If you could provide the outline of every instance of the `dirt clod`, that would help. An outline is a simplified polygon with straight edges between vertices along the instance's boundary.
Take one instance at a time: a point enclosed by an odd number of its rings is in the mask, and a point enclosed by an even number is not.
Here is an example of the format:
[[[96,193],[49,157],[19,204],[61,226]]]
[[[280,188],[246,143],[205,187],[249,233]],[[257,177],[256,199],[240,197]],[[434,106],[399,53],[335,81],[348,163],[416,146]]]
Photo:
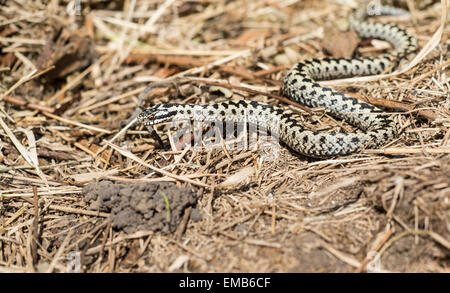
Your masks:
[[[138,230],[146,230],[161,231],[166,233],[175,231],[187,207],[192,206],[196,203],[195,191],[188,187],[178,187],[172,183],[116,183],[105,180],[98,182],[93,182],[89,184],[83,189],[84,199],[89,205],[89,209],[112,213],[111,218],[114,228],[122,230],[127,233],[132,233]]]

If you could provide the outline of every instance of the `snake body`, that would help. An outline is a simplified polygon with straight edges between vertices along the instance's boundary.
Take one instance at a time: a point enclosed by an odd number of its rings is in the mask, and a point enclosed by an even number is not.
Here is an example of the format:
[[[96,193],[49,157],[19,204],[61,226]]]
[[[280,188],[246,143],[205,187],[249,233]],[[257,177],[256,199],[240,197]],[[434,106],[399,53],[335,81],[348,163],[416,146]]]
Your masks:
[[[362,130],[354,133],[346,132],[335,132],[323,133],[309,130],[298,121],[293,114],[285,112],[282,108],[260,102],[243,100],[237,101],[229,101],[205,105],[172,103],[154,105],[144,110],[138,117],[138,121],[145,125],[152,125],[171,120],[226,121],[245,121],[258,124],[263,123],[269,130],[278,133],[280,139],[292,149],[297,152],[307,156],[321,158],[356,153],[365,148],[376,148],[384,145],[396,137],[397,133],[396,126],[393,119],[379,108],[329,88],[321,86],[315,81],[356,76],[372,75],[381,73],[388,68],[395,65],[403,58],[417,49],[417,40],[404,29],[392,24],[365,22],[366,9],[358,9],[349,18],[350,28],[355,31],[363,38],[372,38],[383,39],[391,43],[394,48],[390,53],[375,57],[353,58],[333,58],[315,59],[302,61],[286,72],[282,80],[282,89],[289,99],[301,104],[311,107],[325,107],[332,116],[341,119]]]

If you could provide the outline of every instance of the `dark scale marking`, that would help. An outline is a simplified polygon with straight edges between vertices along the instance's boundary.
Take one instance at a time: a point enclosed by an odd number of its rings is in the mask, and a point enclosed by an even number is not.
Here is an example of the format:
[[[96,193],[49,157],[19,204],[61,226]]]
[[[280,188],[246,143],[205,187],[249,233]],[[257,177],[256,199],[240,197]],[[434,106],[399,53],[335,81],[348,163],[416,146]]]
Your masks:
[[[372,110],[376,108],[372,105],[365,103],[360,103],[361,110],[362,109],[367,109]]]
[[[286,121],[286,124],[292,128],[296,123],[296,121],[290,118],[289,117]]]
[[[376,142],[378,137],[374,134],[373,133],[369,133],[369,135],[372,139],[375,143]]]
[[[272,109],[274,108],[270,105],[266,104],[260,104],[262,110],[271,109]]]
[[[289,118],[291,115],[287,113],[283,113],[285,114],[282,114],[280,118],[284,120],[285,119],[289,119]]]
[[[340,96],[344,101],[346,97],[346,95],[340,92],[333,92],[333,95],[337,96],[335,95]]]
[[[300,72],[302,71],[303,67],[305,67],[305,64],[300,62],[300,64],[299,62],[296,66],[296,70]]]

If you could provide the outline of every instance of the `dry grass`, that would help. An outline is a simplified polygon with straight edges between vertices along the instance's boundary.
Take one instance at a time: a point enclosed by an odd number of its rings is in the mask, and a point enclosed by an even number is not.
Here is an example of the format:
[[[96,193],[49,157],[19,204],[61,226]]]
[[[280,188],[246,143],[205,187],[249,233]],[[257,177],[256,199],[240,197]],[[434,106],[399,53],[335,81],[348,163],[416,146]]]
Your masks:
[[[67,15],[68,1],[33,1],[17,0],[0,7],[0,179],[0,272],[67,272],[75,251],[80,253],[83,272],[306,272],[363,272],[373,269],[407,272],[450,272],[450,78],[448,72],[450,26],[441,19],[443,8],[439,3],[413,13],[411,17],[380,17],[382,21],[394,21],[407,28],[417,37],[421,48],[426,48],[414,66],[398,74],[363,81],[355,80],[349,85],[331,82],[335,88],[384,107],[392,113],[401,130],[401,135],[384,149],[364,151],[360,154],[326,160],[312,160],[296,155],[283,147],[276,161],[260,163],[260,151],[241,150],[237,152],[210,150],[165,151],[157,148],[155,140],[140,126],[125,128],[140,103],[149,104],[171,101],[205,102],[231,98],[256,100],[282,105],[301,114],[306,125],[325,131],[350,127],[323,114],[323,109],[310,109],[284,104],[279,92],[280,78],[284,70],[300,59],[325,56],[326,33],[332,27],[342,27],[354,1],[193,1],[169,0],[113,2],[97,0],[81,3],[81,16]],[[203,216],[200,222],[189,221],[184,233],[166,234],[141,230],[128,235],[111,227],[107,214],[88,210],[83,200],[82,188],[88,183],[102,178],[124,182],[169,181],[196,186],[199,197],[197,208]],[[166,86],[152,89],[145,98],[139,96],[150,82],[167,82]],[[364,54],[380,54],[385,45],[361,47]],[[442,29],[440,39],[432,35]],[[166,142],[167,133],[159,132]]]

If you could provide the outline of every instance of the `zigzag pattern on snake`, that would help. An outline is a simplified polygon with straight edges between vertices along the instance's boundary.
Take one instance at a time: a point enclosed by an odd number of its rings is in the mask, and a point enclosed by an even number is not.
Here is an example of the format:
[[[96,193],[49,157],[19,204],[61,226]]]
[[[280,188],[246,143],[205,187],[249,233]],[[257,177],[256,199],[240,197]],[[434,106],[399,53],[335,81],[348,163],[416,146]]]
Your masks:
[[[380,109],[374,106],[326,87],[322,87],[315,81],[330,79],[378,74],[395,65],[402,59],[417,49],[417,40],[405,30],[394,24],[387,24],[364,21],[366,9],[359,9],[349,17],[350,28],[355,31],[363,38],[372,38],[383,39],[393,44],[394,50],[390,53],[375,57],[353,58],[348,59],[340,58],[333,58],[315,59],[302,61],[285,73],[282,82],[282,89],[289,99],[310,107],[325,107],[332,116],[344,120],[363,131],[354,133],[346,132],[335,132],[323,133],[310,130],[305,127],[291,114],[278,107],[263,103],[243,100],[239,101],[229,101],[207,105],[187,104],[158,104],[145,109],[138,117],[138,121],[145,125],[152,125],[171,120],[181,120],[186,119],[202,121],[247,121],[251,123],[264,124],[268,129],[277,132],[280,139],[295,151],[307,156],[321,158],[356,153],[365,148],[376,148],[385,145],[397,136],[396,126],[392,118]],[[279,129],[270,129],[274,127]]]

